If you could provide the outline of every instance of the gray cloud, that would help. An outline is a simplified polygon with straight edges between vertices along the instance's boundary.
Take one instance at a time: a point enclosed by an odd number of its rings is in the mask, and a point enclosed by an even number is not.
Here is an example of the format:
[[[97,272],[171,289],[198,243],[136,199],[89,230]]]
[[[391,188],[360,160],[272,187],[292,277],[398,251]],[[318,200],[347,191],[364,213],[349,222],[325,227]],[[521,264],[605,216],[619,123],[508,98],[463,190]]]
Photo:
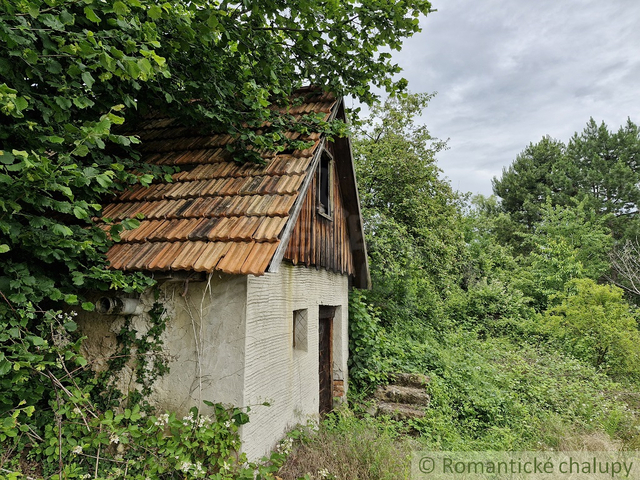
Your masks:
[[[531,142],[536,142],[545,134],[566,142],[575,131],[582,131],[590,116],[616,130],[628,117],[637,122],[640,91],[640,29],[636,26],[640,15],[640,3],[633,0],[564,0],[512,1],[502,0],[434,0],[434,7],[439,10],[422,21],[423,32],[407,41],[402,51],[395,54],[395,59],[403,68],[411,90],[415,92],[439,92],[422,117],[434,136],[450,139],[449,149],[439,155],[439,164],[456,189],[491,194],[491,177],[498,175]]]

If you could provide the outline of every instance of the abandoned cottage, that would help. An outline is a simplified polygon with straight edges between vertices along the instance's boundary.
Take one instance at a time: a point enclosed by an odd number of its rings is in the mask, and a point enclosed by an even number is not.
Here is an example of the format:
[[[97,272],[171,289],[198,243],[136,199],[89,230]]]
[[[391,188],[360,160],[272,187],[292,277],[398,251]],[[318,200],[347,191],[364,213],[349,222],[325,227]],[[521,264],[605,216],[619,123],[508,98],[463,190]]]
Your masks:
[[[111,312],[110,298],[100,300],[103,314],[86,315],[81,324],[87,337],[85,348],[99,368],[105,369],[109,358],[117,351],[116,334],[122,326],[125,312],[137,331],[148,329],[150,306],[159,300],[169,320],[162,338],[170,372],[154,382],[151,400],[157,407],[184,413],[192,406],[202,407],[204,400],[251,408],[250,422],[241,428],[242,447],[250,458],[258,458],[274,446],[287,429],[331,409],[335,400],[344,397],[347,387],[348,324],[348,292],[351,287],[368,288],[370,280],[349,138],[338,138],[332,143],[317,133],[309,136],[314,145],[303,151],[286,152],[267,157],[264,165],[235,163],[224,149],[232,137],[207,133],[177,125],[173,119],[164,117],[145,120],[138,132],[146,162],[181,167],[170,182],[139,186],[125,192],[103,208],[103,216],[117,221],[143,214],[139,228],[122,233],[121,241],[108,250],[108,259],[115,270],[152,272],[159,283],[160,298],[150,291],[139,298],[113,301],[125,310]],[[343,102],[327,92],[308,89],[298,92],[303,102],[289,109],[291,114],[322,113],[328,119],[345,117]],[[134,372],[130,371],[117,379],[121,390],[132,389]]]

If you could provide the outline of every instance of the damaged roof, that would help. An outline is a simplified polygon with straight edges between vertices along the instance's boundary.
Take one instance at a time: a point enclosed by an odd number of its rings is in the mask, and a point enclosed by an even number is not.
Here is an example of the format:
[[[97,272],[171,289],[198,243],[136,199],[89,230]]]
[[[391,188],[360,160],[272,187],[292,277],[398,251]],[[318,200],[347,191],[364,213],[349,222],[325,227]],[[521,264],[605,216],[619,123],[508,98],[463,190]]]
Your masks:
[[[265,165],[233,162],[226,148],[233,138],[225,134],[203,134],[200,130],[181,126],[171,117],[154,117],[142,122],[136,133],[142,141],[143,160],[151,164],[181,167],[181,171],[172,175],[172,182],[159,181],[147,187],[139,185],[122,193],[103,209],[102,216],[116,222],[142,214],[143,218],[138,228],[122,232],[120,241],[111,247],[106,255],[112,268],[121,270],[221,272],[260,275],[265,273],[275,255],[286,248],[285,228],[288,222],[295,222],[295,205],[301,201],[309,182],[304,181],[314,173],[314,160],[323,148],[324,140],[317,132],[298,139],[313,142],[313,146],[303,151],[264,155]],[[289,113],[298,116],[308,113],[324,114],[324,121],[333,118],[341,104],[332,94],[312,89],[300,91],[304,102],[289,109]],[[299,134],[290,132],[289,137],[298,138]],[[108,231],[109,225],[105,223],[101,227]]]

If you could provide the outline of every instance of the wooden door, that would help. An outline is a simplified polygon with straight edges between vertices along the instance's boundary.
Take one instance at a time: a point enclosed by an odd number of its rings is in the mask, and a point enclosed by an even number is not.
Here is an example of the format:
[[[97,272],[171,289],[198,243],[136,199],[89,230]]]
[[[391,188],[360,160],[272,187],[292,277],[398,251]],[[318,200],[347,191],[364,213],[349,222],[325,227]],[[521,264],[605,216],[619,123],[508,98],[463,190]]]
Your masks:
[[[332,410],[333,404],[333,394],[332,389],[333,377],[332,340],[333,320],[335,312],[335,307],[320,306],[319,315],[319,410],[320,414],[325,414]]]

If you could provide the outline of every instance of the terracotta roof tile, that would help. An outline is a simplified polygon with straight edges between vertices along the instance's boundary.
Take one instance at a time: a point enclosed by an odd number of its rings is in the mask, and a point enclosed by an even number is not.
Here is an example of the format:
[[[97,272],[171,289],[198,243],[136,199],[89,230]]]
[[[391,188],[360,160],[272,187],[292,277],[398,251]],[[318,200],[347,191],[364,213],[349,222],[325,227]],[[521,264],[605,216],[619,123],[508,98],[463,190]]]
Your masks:
[[[191,268],[194,262],[203,252],[207,246],[207,242],[179,242],[182,246],[175,259],[171,264],[171,270],[187,270]]]
[[[183,244],[179,242],[162,244],[165,245],[161,251],[157,253],[156,258],[150,258],[147,267],[150,270],[167,270],[173,262],[181,250]]]
[[[251,274],[258,275],[265,271],[278,246],[278,243],[254,243],[251,249],[240,269],[239,273],[244,274]]]
[[[235,274],[239,274],[252,248],[255,244],[255,242],[233,242],[231,246],[224,256],[217,265],[217,269],[228,273]]]
[[[193,268],[196,271],[205,271],[210,272],[215,268],[220,260],[227,252],[231,246],[233,242],[209,242],[204,250],[198,258],[194,261]]]
[[[270,241],[274,241],[278,239],[279,235],[287,221],[287,217],[255,217],[263,219],[262,220],[253,235],[253,239],[259,242]]]
[[[320,144],[320,137],[316,134],[305,135],[289,132],[286,136],[315,142],[313,146],[305,150],[286,153],[261,152],[265,164],[235,163],[226,147],[235,140],[229,134],[203,133],[203,129],[181,126],[173,119],[153,114],[138,126],[136,133],[142,140],[141,148],[146,162],[158,165],[179,166],[182,170],[173,174],[171,183],[160,179],[148,187],[137,186],[123,192],[103,209],[103,217],[118,221],[144,214],[139,228],[121,233],[121,242],[114,245],[107,254],[113,268],[127,270],[191,270],[208,272],[216,270],[232,273],[260,275],[265,272],[279,244],[279,238],[289,218],[290,211],[299,194],[313,157]],[[301,104],[285,110],[298,119],[308,113],[318,113],[328,118],[337,101],[331,94],[306,91],[296,96],[303,99]],[[107,223],[100,226],[108,232],[110,227]]]

